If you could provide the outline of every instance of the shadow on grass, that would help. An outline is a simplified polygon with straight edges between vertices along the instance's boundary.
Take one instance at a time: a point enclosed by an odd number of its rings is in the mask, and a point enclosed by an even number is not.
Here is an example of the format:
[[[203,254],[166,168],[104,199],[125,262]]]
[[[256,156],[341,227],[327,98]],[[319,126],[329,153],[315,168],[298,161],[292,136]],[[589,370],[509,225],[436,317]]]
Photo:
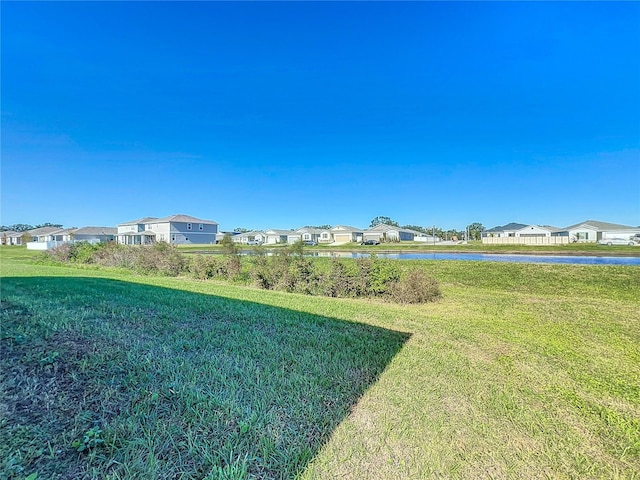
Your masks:
[[[19,478],[38,471],[39,478],[92,478],[98,471],[101,478],[292,478],[301,472],[367,389],[372,385],[408,338],[408,334],[286,309],[216,296],[106,279],[66,277],[2,278],[1,419],[0,475]]]

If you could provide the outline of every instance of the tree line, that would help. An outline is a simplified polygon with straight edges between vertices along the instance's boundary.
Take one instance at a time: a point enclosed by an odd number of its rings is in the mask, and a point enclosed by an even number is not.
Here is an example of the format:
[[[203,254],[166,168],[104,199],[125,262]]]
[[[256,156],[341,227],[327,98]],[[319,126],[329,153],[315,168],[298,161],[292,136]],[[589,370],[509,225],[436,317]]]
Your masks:
[[[25,224],[16,224],[7,226],[3,225],[0,226],[0,231],[10,231],[23,232],[43,227],[51,227],[62,228],[62,224],[56,224],[47,222],[47,223],[35,225]]]

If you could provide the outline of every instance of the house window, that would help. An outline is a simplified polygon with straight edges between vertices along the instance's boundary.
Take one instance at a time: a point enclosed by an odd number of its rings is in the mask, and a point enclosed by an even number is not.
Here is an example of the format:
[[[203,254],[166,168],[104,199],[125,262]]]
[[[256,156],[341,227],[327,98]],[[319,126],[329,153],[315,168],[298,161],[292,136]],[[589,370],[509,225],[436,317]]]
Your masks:
[[[187,223],[187,230],[191,230],[192,229],[192,225],[191,223]]]
[[[203,230],[203,225],[201,222],[199,225],[199,230],[203,231],[201,230]]]
[[[323,232],[325,233],[322,233],[322,238],[325,239],[329,238],[329,234],[327,232]]]

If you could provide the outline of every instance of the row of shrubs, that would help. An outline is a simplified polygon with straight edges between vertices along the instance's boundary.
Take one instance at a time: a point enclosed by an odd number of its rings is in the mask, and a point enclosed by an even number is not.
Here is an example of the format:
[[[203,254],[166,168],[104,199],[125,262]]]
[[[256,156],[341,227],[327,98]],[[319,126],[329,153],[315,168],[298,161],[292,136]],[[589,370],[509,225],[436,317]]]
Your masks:
[[[404,271],[396,261],[371,257],[347,261],[335,258],[328,261],[312,260],[304,256],[301,244],[282,250],[271,257],[259,249],[252,255],[242,258],[233,246],[226,247],[224,255],[181,254],[176,247],[162,242],[149,246],[127,246],[110,243],[93,245],[85,242],[57,246],[47,254],[50,260],[61,263],[79,263],[131,269],[144,274],[157,274],[170,276],[187,275],[200,280],[219,279],[254,285],[264,289],[334,297],[371,297],[386,298],[399,303],[422,303],[436,300],[442,295],[438,282],[420,269],[415,268]]]

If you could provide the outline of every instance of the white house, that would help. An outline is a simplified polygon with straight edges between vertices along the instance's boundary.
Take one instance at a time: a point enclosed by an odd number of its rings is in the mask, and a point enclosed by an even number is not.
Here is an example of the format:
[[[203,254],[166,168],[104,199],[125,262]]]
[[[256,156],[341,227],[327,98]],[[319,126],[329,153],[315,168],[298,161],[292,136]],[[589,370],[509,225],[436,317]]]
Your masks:
[[[627,240],[636,234],[640,234],[640,227],[635,227],[598,221],[594,220],[588,220],[565,228],[571,242],[596,242],[604,238],[622,238]]]
[[[15,245],[21,243],[21,239],[22,234],[21,232],[17,232],[13,230],[8,230],[0,232],[0,243],[3,245]],[[14,239],[18,239],[20,242],[16,243]]]
[[[265,243],[266,239],[266,234],[262,231],[251,231],[247,232],[241,233],[233,237],[234,242],[245,244],[260,244]]]
[[[293,233],[293,230],[270,229],[265,231],[265,244],[284,244],[288,242],[289,235]]]
[[[485,230],[482,234],[483,237],[499,237],[497,238],[506,237],[515,237],[515,232],[520,230],[526,227],[528,225],[513,222],[503,226],[497,226],[489,230]]]
[[[319,243],[323,240],[323,243],[329,243],[330,239],[330,234],[328,230],[324,230],[310,227],[303,227],[296,230],[296,233],[301,234],[300,240],[305,241],[314,241]],[[325,238],[322,237],[323,233],[326,233]]]

